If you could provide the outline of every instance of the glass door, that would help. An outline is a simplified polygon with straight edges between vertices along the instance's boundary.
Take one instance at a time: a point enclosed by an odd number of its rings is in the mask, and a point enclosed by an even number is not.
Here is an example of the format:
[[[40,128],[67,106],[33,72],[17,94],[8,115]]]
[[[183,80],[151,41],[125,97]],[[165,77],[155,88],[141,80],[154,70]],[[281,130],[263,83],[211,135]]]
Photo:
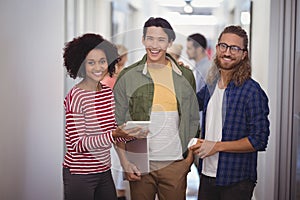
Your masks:
[[[295,193],[294,191],[293,199],[300,199],[300,33],[300,4],[298,4],[297,7],[296,14],[295,19],[296,17],[295,42],[296,46],[295,47],[295,61],[294,88],[294,98],[293,105],[294,103],[293,118],[293,133],[294,141],[293,146],[294,144],[293,151],[294,154],[293,159],[295,159],[292,166],[295,166],[292,172],[292,177],[295,177],[294,183],[295,189],[294,187]]]

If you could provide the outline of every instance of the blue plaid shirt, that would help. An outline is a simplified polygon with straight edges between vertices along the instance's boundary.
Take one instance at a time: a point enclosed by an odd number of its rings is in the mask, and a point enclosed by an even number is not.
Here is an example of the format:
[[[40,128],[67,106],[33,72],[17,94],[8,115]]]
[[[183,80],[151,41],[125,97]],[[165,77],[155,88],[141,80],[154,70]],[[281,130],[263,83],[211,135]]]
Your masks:
[[[225,186],[248,179],[256,182],[257,178],[257,155],[258,151],[265,151],[268,142],[268,138],[270,133],[268,115],[269,114],[268,99],[265,93],[257,82],[252,79],[249,79],[240,86],[236,86],[233,82],[230,82],[225,90],[222,104],[222,119],[223,123],[222,132],[222,141],[229,141],[238,140],[247,136],[252,145],[257,151],[249,153],[234,153],[220,152],[219,155],[216,180],[216,185]],[[203,110],[202,127],[202,131],[201,138],[205,138],[205,121],[207,108],[209,100],[215,88],[216,84],[204,86],[197,94],[200,110]],[[200,161],[199,168],[200,173],[202,165]]]

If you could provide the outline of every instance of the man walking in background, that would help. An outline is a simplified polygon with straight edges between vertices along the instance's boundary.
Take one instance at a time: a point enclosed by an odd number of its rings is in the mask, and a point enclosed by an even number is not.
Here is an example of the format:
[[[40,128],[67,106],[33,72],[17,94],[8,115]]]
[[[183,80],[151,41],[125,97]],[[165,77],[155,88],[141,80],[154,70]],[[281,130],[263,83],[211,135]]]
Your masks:
[[[203,35],[199,33],[196,33],[189,36],[188,35],[187,42],[187,48],[186,52],[188,56],[188,58],[193,60],[195,61],[195,65],[192,69],[195,77],[196,83],[196,91],[198,92],[205,84],[205,79],[209,68],[211,64],[211,62],[208,57],[206,52],[207,46],[207,40]]]

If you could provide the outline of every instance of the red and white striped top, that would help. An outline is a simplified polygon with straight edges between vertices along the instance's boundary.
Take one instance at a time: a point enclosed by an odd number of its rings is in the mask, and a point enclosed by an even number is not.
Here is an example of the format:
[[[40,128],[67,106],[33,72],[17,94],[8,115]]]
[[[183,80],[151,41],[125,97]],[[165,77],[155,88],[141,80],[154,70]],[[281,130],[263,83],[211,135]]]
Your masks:
[[[84,174],[104,172],[110,169],[111,165],[110,149],[115,142],[112,135],[112,131],[116,129],[117,124],[116,124],[114,112],[115,108],[114,99],[112,91],[109,87],[102,85],[102,91],[89,91],[81,89],[75,86],[70,91],[65,98],[64,102],[66,122],[65,136],[67,152],[66,153],[64,159],[63,167],[69,168],[71,173],[76,174]],[[121,142],[126,140],[118,137],[116,141]]]

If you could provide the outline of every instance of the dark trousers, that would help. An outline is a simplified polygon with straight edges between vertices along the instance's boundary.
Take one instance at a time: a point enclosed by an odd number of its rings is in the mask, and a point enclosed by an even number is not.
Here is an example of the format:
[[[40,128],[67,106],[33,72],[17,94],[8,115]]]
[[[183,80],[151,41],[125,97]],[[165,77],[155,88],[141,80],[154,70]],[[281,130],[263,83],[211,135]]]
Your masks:
[[[215,184],[216,178],[209,177],[202,174],[201,175],[200,180],[200,184],[198,196],[198,200],[233,200],[231,199],[238,200],[251,200],[253,193],[255,185],[256,185],[255,182],[249,180],[245,180],[228,186],[216,186]]]
[[[63,167],[63,172],[64,194],[64,199],[67,200],[117,200],[116,190],[115,187],[110,170],[102,173],[88,174],[83,175],[79,174],[71,174],[69,169]]]

